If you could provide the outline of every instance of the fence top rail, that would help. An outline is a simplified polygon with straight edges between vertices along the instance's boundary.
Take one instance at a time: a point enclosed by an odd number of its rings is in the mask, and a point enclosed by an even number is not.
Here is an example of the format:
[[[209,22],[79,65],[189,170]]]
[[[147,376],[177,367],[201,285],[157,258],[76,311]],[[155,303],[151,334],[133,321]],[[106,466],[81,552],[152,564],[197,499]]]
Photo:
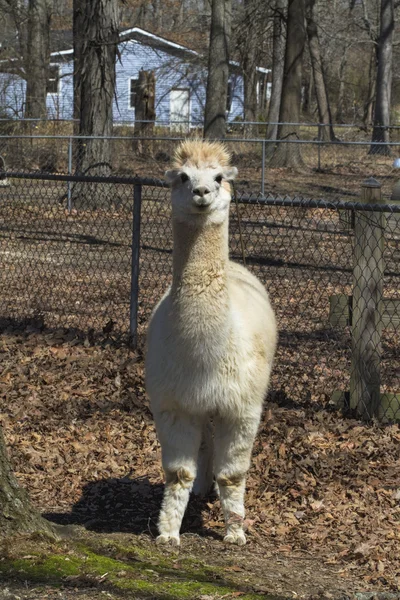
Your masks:
[[[331,210],[345,210],[356,211],[400,213],[400,203],[396,204],[392,203],[380,204],[367,204],[356,201],[334,201],[321,198],[316,199],[299,196],[289,197],[273,196],[256,193],[239,193],[235,190],[232,199],[240,204],[247,204],[271,206],[278,206],[308,208],[321,208]],[[138,185],[149,187],[170,188],[167,182],[154,178],[134,176],[107,176],[73,175],[57,174],[13,172],[7,171],[0,171],[0,178],[50,181],[73,182]]]
[[[389,203],[383,204],[366,204],[362,202],[354,201],[338,201],[326,200],[322,198],[317,199],[307,198],[300,196],[289,197],[273,196],[264,196],[260,194],[245,194],[241,195],[236,193],[233,198],[240,204],[247,204],[271,206],[299,207],[302,208],[321,208],[331,210],[344,210],[355,211],[378,212],[400,213],[400,204]]]
[[[400,142],[357,141],[353,141],[339,140],[335,141],[288,139],[282,139],[276,140],[263,138],[226,137],[214,140],[226,143],[252,143],[275,144],[301,144],[329,146],[329,145],[342,146],[373,146],[398,147]],[[66,140],[92,140],[97,139],[135,141],[141,140],[156,141],[182,141],[188,138],[184,136],[137,136],[133,135],[125,136],[93,136],[65,135],[0,135],[0,140],[15,139],[33,139]]]
[[[151,178],[136,176],[112,176],[78,175],[56,174],[37,172],[30,173],[24,172],[0,171],[0,179],[31,179],[47,181],[79,182],[94,183],[120,184],[135,185],[140,185],[165,188],[170,186],[164,181],[155,178]]]
[[[308,127],[323,127],[346,128],[358,128],[365,131],[365,125],[361,123],[330,123],[308,122],[290,122],[268,121],[257,121],[233,120],[225,123],[230,126],[235,125],[256,125],[260,126],[277,125],[286,125]],[[64,122],[79,123],[79,119],[64,118],[60,117],[56,118],[23,118],[1,117],[0,122],[11,123],[23,123],[30,122],[51,123]],[[186,125],[189,121],[175,120],[137,120],[133,123],[129,120],[123,120],[115,119],[114,126],[139,123],[152,123],[156,125],[162,125],[167,126],[177,124],[182,125]],[[400,129],[400,125],[381,125],[379,129]],[[196,121],[191,120],[194,124],[202,126],[202,120]]]

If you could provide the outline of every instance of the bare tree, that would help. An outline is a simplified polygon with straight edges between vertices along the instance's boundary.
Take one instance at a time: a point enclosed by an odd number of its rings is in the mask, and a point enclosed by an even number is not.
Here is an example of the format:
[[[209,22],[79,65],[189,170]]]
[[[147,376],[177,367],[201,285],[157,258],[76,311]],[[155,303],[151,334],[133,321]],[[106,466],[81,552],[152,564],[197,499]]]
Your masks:
[[[26,101],[25,118],[46,118],[47,114],[46,102],[47,92],[49,62],[50,60],[50,28],[52,12],[52,0],[29,0],[28,11],[28,26],[27,43],[26,66],[26,78],[27,82],[26,93]]]
[[[345,103],[345,77],[346,69],[348,58],[348,46],[346,45],[343,50],[342,56],[340,62],[338,71],[339,87],[337,100],[336,113],[336,123],[344,123]]]
[[[25,75],[23,62],[27,52],[27,6],[18,0],[0,0],[0,5],[1,17],[0,22],[2,26],[2,51],[4,42],[9,57],[13,58],[17,64],[16,70],[21,76]],[[22,61],[15,60],[18,56]]]
[[[74,60],[73,79],[73,118],[75,119],[74,128],[74,132],[77,136],[79,133],[80,127],[79,123],[81,110],[81,78],[83,70],[83,58],[84,54],[83,50],[84,42],[84,37],[82,33],[85,22],[84,12],[85,6],[81,0],[73,0],[73,21],[72,23]]]
[[[275,0],[273,23],[273,39],[272,62],[272,71],[271,94],[268,115],[268,125],[266,135],[267,139],[274,140],[277,138],[278,127],[282,90],[284,70],[284,61],[286,38],[286,23],[287,0]]]
[[[229,73],[229,52],[231,32],[232,6],[232,0],[212,0],[212,6],[208,68],[205,112],[204,125],[204,136],[208,138],[224,138],[226,130],[226,119],[227,97]]]
[[[332,117],[325,77],[324,67],[322,57],[315,12],[316,0],[308,0],[306,15],[308,44],[310,54],[314,85],[318,108],[319,122],[322,126],[320,136],[321,139],[327,141],[335,141],[336,139],[333,128],[332,121]]]
[[[55,531],[50,523],[44,519],[32,505],[26,492],[19,485],[12,471],[7,455],[3,434],[0,426],[0,537],[3,538],[18,533],[29,533],[42,532],[50,535],[56,537]]]
[[[304,166],[300,150],[300,145],[288,141],[299,139],[297,124],[300,120],[302,92],[302,60],[306,40],[305,17],[305,0],[289,0],[288,9],[284,73],[278,132],[278,139],[283,141],[277,145],[273,156],[270,162],[271,166],[291,167],[300,168]]]
[[[258,106],[257,89],[257,66],[259,59],[259,54],[258,49],[260,46],[262,31],[260,6],[258,0],[244,0],[242,13],[242,18],[238,26],[238,37],[237,44],[240,49],[240,60],[243,71],[244,101],[244,121],[253,122],[257,120],[257,110]],[[245,127],[245,135],[248,136],[252,135],[253,127],[249,125]]]
[[[147,71],[141,70],[138,75],[135,97],[135,122],[134,135],[139,138],[144,137],[151,137],[154,133],[154,124],[156,116],[155,105],[155,92],[156,80],[154,71]],[[133,143],[134,150],[139,154],[146,152],[152,155],[153,144],[151,140],[143,140],[139,139]]]
[[[112,134],[113,128],[112,108],[115,89],[115,65],[117,57],[118,31],[119,21],[117,0],[75,0],[74,11],[74,32],[75,38],[74,46],[75,98],[79,105],[79,135],[88,137],[79,141],[77,163],[77,171],[80,173],[105,176],[111,173],[111,147],[109,138]],[[79,198],[74,202],[82,207],[100,207],[100,198],[90,186],[86,186],[87,194],[80,185]],[[101,139],[94,137],[89,140],[89,136],[101,136]]]
[[[25,110],[25,118],[46,118],[46,105],[49,63],[50,57],[50,32],[53,9],[53,0],[28,0],[28,2],[21,2],[21,0],[0,0],[0,15],[6,24],[7,38],[7,53],[11,61],[9,66],[11,71],[26,80]]]
[[[374,125],[372,136],[372,143],[369,153],[390,155],[390,147],[386,145],[390,140],[389,130],[390,120],[391,98],[392,74],[393,42],[394,20],[394,0],[381,0],[380,11],[380,31],[378,44],[377,59],[376,98],[375,104]],[[373,144],[373,142],[385,142],[384,145]]]
[[[369,65],[368,72],[368,86],[367,95],[364,103],[363,118],[363,124],[366,129],[370,127],[373,123],[374,111],[376,92],[376,79],[377,53],[375,45],[371,50],[370,55]]]

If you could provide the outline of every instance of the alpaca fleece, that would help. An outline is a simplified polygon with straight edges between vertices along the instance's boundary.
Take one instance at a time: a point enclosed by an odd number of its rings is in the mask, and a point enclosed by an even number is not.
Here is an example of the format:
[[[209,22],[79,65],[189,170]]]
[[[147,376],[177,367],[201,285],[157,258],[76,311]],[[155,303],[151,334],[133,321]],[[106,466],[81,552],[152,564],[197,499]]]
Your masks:
[[[230,157],[224,146],[216,142],[186,141],[177,149],[172,170],[166,174],[172,185],[173,247],[173,283],[155,309],[149,326],[146,365],[146,384],[161,446],[166,483],[159,521],[159,543],[179,544],[180,527],[191,489],[204,495],[216,480],[226,524],[225,543],[244,544],[246,540],[243,530],[245,479],[268,385],[276,346],[277,334],[275,318],[267,292],[257,278],[242,266],[230,261],[228,254],[228,230],[230,195],[229,181],[238,171],[229,164]]]

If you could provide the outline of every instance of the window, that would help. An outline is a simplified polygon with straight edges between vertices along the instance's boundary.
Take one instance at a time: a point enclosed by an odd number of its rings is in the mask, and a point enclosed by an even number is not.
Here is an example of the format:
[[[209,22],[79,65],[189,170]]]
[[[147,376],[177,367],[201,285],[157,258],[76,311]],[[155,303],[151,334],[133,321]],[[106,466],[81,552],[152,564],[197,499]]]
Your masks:
[[[50,65],[48,73],[47,90],[47,94],[58,94],[59,92],[60,73],[60,69],[59,65]]]
[[[227,96],[226,111],[229,112],[230,112],[232,104],[233,90],[233,82],[231,81],[228,82],[227,92]]]
[[[131,78],[129,81],[129,107],[131,109],[135,109],[137,91],[138,89],[138,84],[139,80],[136,78]]]

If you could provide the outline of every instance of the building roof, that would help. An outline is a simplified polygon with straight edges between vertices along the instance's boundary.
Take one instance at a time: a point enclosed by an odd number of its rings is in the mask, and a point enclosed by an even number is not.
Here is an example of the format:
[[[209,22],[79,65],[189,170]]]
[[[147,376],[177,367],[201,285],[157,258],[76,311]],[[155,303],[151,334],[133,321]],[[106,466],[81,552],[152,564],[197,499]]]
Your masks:
[[[201,55],[197,52],[185,46],[176,43],[138,27],[126,29],[121,31],[119,35],[120,43],[135,41],[160,49],[162,49],[172,54],[184,57],[196,57],[201,58]],[[73,48],[69,48],[52,52],[50,57],[55,58],[59,57],[69,59],[73,54]]]
[[[191,59],[204,60],[204,56],[194,50],[138,27],[135,27],[123,30],[119,33],[120,43],[131,42],[138,42],[167,52],[172,55],[182,58]],[[74,49],[70,47],[69,48],[61,49],[51,52],[51,61],[72,61]],[[71,32],[63,31],[53,38],[53,45],[65,46],[68,41],[71,45]],[[0,60],[0,64],[10,64],[17,62],[18,58],[9,58],[4,60]],[[236,61],[230,61],[231,66],[235,71],[240,71],[240,64]],[[271,70],[263,67],[257,67],[258,72],[266,74]]]
[[[134,41],[145,44],[158,49],[163,50],[175,56],[200,60],[204,57],[199,53],[183,45],[177,43],[138,27],[135,27],[123,30],[119,33],[120,43]],[[73,53],[73,48],[62,50],[51,53],[51,57],[66,60],[71,60]],[[240,64],[236,61],[230,61],[231,66],[235,69],[240,69]],[[261,67],[257,67],[257,71],[267,74],[271,70]]]

